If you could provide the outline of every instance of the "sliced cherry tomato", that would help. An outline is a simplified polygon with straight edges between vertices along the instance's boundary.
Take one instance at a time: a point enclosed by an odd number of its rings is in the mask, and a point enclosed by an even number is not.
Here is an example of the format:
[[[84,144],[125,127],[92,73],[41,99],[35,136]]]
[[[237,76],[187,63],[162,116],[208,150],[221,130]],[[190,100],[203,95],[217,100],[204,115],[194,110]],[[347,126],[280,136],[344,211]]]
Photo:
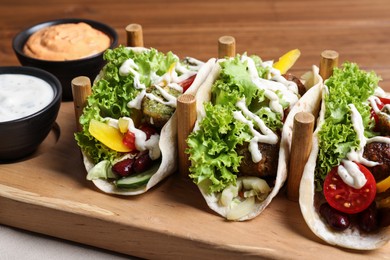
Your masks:
[[[380,101],[384,104],[378,104],[378,108],[381,109],[385,106],[385,105],[390,104],[390,99],[388,98],[379,97]]]
[[[124,135],[122,140],[123,144],[124,144],[128,147],[133,150],[136,150],[135,141],[135,134],[129,131],[127,131]]]
[[[356,189],[352,187],[345,183],[338,174],[337,171],[338,166],[333,168],[328,174],[325,179],[323,189],[324,195],[328,203],[334,208],[340,211],[345,213],[352,214],[358,213],[368,208],[375,198],[376,194],[376,183],[374,177],[368,169],[362,165],[358,163],[356,163],[361,171],[364,175],[367,180],[366,184],[360,189]]]
[[[179,84],[183,89],[183,93],[187,91],[187,90],[192,84],[196,76],[196,74],[192,76],[179,83]]]
[[[370,113],[371,118],[373,118],[375,122],[375,125],[377,125],[379,121],[379,117],[378,116],[374,110],[374,109],[371,108]]]
[[[147,140],[153,135],[157,133],[157,130],[153,127],[149,125],[145,124],[141,125],[139,127],[140,130],[144,131],[147,137],[146,140]]]

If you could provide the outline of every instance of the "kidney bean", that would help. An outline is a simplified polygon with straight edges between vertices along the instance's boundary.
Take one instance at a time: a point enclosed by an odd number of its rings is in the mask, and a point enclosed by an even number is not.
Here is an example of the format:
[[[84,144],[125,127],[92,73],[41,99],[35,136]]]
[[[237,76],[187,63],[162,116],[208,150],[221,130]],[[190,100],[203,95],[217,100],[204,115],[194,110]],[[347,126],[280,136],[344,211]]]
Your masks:
[[[331,207],[328,203],[323,203],[325,204],[322,204],[319,211],[321,216],[322,216],[333,229],[340,231],[347,229],[350,225],[350,222],[348,214],[343,213]]]
[[[145,131],[146,136],[146,140],[150,140],[148,139],[153,135],[157,133],[157,130],[153,127],[150,125],[144,124],[140,126],[139,125],[139,129],[143,131],[144,133]]]
[[[378,217],[376,204],[374,201],[369,207],[360,213],[358,215],[358,225],[360,229],[361,230],[367,232],[372,232],[378,229],[379,225],[378,221]]]
[[[142,154],[138,157],[136,159],[133,166],[134,170],[136,173],[140,173],[145,171],[151,167],[152,165],[152,161],[148,154],[149,153],[146,153]]]
[[[133,167],[134,163],[134,159],[129,158],[118,162],[112,166],[112,168],[113,172],[123,177],[125,177],[133,173],[134,171]]]
[[[381,208],[378,210],[379,220],[379,226],[381,227],[385,227],[390,226],[390,208]]]

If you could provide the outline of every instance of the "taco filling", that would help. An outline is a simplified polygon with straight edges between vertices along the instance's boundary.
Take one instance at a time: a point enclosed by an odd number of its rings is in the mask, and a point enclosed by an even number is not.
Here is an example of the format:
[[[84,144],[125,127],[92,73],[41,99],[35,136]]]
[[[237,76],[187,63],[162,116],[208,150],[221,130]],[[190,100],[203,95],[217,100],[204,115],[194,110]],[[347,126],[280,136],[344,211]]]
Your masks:
[[[297,102],[300,97],[298,85],[303,86],[300,82],[296,84],[291,75],[283,77],[278,69],[274,69],[272,61],[264,62],[257,56],[249,56],[245,54],[229,59],[220,61],[218,75],[209,90],[211,99],[203,103],[203,111],[198,116],[196,127],[187,140],[189,148],[187,151],[191,159],[190,178],[198,185],[208,201],[222,215],[232,220],[242,220],[254,217],[255,205],[264,201],[269,195],[274,187],[277,174],[280,143],[283,124],[291,107]]]
[[[203,63],[193,58],[181,60],[171,52],[164,54],[154,49],[136,48],[128,48],[121,46],[115,49],[105,51],[104,58],[107,63],[95,81],[92,87],[92,95],[88,97],[87,104],[80,119],[83,130],[74,136],[83,153],[91,163],[92,167],[88,171],[87,180],[106,180],[119,189],[136,189],[146,184],[159,167],[162,155],[159,143],[163,128],[171,118],[176,108],[176,99],[190,87]],[[163,132],[170,134],[170,130]]]
[[[373,72],[367,72],[360,70],[357,64],[346,62],[341,69],[335,68],[333,75],[325,83],[327,91],[324,95],[323,112],[318,132],[318,143],[319,149],[314,175],[316,189],[315,194],[315,207],[321,217],[331,230],[335,232],[343,232],[348,229],[357,231],[361,234],[375,233],[390,224],[390,108],[390,100],[378,85],[380,78]]]

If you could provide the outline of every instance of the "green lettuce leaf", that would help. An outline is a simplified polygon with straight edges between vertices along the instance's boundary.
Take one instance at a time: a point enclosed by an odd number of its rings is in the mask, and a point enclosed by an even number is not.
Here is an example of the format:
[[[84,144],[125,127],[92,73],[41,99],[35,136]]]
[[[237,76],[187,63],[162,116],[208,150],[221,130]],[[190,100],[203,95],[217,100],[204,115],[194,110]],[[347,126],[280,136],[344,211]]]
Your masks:
[[[354,104],[356,108],[362,116],[365,132],[365,136],[369,137],[373,135],[372,126],[373,128],[373,122],[370,116],[370,107],[367,100],[374,93],[380,79],[374,72],[367,72],[359,69],[358,64],[347,62],[340,68],[335,68],[331,77],[324,83],[328,87],[329,93],[325,98],[325,119],[319,133],[319,146],[320,148],[317,160],[317,165],[315,175],[317,189],[320,190],[323,182],[328,172],[335,166],[339,165],[341,161],[352,149],[356,150],[359,146],[359,140],[351,122],[351,112],[348,104]]]
[[[75,134],[75,138],[82,151],[90,157],[95,164],[103,160],[107,160],[111,162],[116,158],[120,156],[116,151],[110,149],[91,136],[88,130],[91,119],[95,119],[101,121],[106,117],[117,119],[124,116],[131,117],[134,112],[131,108],[127,107],[128,102],[135,98],[141,90],[134,88],[134,79],[131,73],[126,76],[119,75],[119,69],[124,62],[129,59],[133,59],[134,63],[139,67],[136,69],[140,75],[140,82],[146,86],[151,84],[151,76],[156,75],[161,76],[166,73],[172,64],[179,61],[178,57],[169,51],[166,55],[154,49],[147,51],[138,52],[120,45],[118,48],[107,50],[104,55],[106,63],[99,78],[92,87],[92,94],[88,97],[87,104],[80,118],[80,122],[84,130]]]

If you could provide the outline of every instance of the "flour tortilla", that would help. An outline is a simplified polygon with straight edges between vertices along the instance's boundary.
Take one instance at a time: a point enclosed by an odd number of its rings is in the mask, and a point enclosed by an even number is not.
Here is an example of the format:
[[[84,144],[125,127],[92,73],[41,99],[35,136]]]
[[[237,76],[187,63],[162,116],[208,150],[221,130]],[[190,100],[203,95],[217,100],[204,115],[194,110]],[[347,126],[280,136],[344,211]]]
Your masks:
[[[146,185],[135,189],[119,189],[112,183],[103,179],[92,180],[96,187],[102,191],[109,194],[124,195],[124,196],[137,195],[144,193],[160,182],[168,176],[174,173],[177,169],[177,123],[176,114],[175,112],[161,130],[159,144],[161,152],[161,163]],[[215,58],[210,58],[199,70],[192,85],[187,89],[186,93],[195,95],[199,87],[209,74],[216,60]],[[95,166],[90,159],[83,153],[83,160],[87,172]],[[141,51],[145,50],[145,48],[136,48],[136,50]]]
[[[236,220],[237,221],[243,221],[252,219],[259,215],[269,204],[278,193],[280,189],[283,185],[287,177],[289,154],[290,150],[294,117],[296,113],[303,112],[309,112],[316,115],[319,110],[319,106],[321,99],[322,78],[319,75],[319,67],[313,66],[313,70],[302,75],[301,80],[304,84],[307,90],[307,91],[293,107],[287,117],[283,127],[280,146],[277,172],[275,184],[267,198],[264,201],[260,202],[256,200],[254,210],[249,214]],[[211,88],[213,84],[218,77],[221,69],[218,63],[213,69],[209,76],[199,89],[196,97],[197,109],[197,120],[194,131],[198,129],[198,124],[205,115],[203,103],[211,100]],[[219,203],[219,199],[222,193],[208,193],[208,183],[205,181],[197,185],[207,204],[213,211],[226,218],[229,211],[229,207],[223,206]]]
[[[314,234],[328,243],[334,245],[351,249],[366,250],[376,249],[386,244],[390,239],[390,227],[383,228],[377,233],[368,234],[360,233],[358,229],[354,228],[350,228],[342,232],[338,232],[331,229],[321,217],[314,206],[315,192],[314,174],[319,148],[318,132],[324,119],[325,109],[325,105],[323,101],[322,103],[317,127],[313,135],[313,142],[312,149],[305,167],[300,184],[299,199],[299,203],[302,214],[307,224]],[[325,92],[325,87],[322,91]]]

